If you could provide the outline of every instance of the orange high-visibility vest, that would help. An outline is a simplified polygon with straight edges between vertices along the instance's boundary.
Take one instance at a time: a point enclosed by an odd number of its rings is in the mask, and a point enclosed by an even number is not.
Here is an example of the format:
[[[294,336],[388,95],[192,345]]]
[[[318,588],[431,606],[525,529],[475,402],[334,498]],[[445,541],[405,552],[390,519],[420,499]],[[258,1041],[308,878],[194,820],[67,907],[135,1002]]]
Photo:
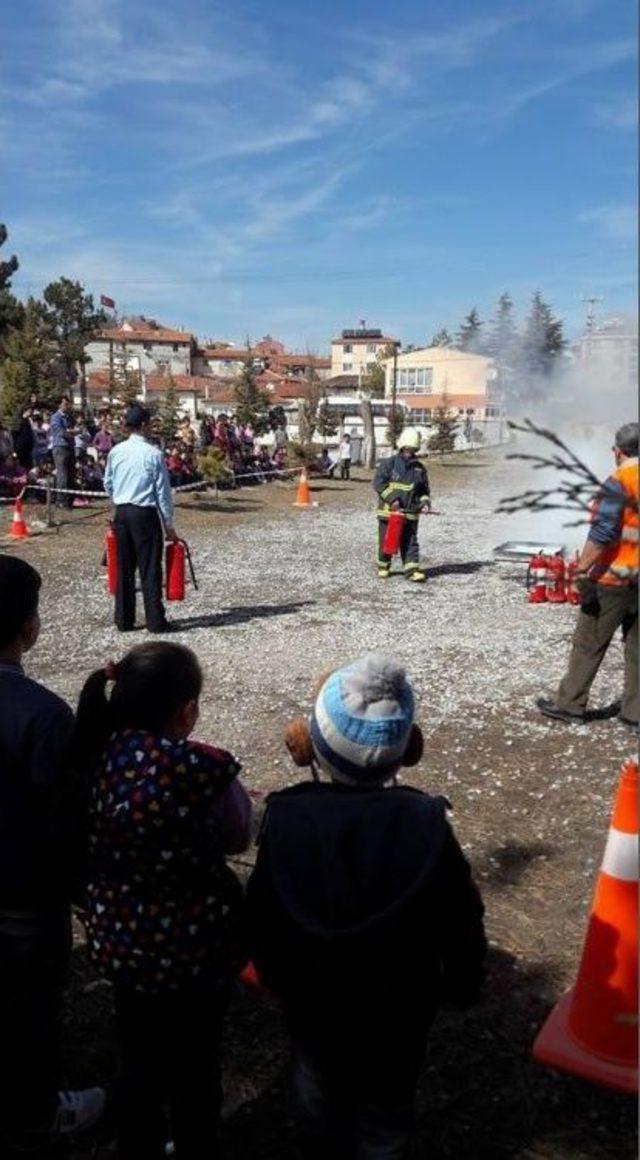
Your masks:
[[[638,579],[640,542],[639,489],[639,462],[637,457],[625,459],[612,475],[612,479],[621,485],[627,497],[627,502],[624,507],[620,539],[606,553],[598,565],[598,569],[603,568],[602,574],[598,576],[598,582],[607,585],[616,585],[630,583]]]

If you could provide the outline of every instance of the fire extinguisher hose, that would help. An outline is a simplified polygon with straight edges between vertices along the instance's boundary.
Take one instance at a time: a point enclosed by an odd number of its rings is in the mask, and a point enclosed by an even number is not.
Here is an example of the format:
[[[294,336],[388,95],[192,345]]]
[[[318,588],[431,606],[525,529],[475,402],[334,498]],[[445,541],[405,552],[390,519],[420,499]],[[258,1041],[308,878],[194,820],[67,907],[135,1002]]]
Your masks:
[[[180,539],[180,543],[183,545],[191,579],[194,589],[198,591],[198,584],[192,558],[188,544],[184,539]]]

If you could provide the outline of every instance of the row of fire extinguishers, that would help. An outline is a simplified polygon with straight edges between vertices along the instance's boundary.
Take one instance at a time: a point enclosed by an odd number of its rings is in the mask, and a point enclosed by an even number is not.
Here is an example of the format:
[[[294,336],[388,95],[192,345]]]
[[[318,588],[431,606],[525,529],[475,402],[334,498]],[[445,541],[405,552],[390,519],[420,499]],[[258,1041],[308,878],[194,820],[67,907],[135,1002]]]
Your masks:
[[[540,552],[530,559],[527,571],[526,585],[528,593],[528,602],[536,604],[545,603],[561,604],[566,603],[577,605],[581,603],[581,595],[576,582],[579,555],[576,551],[575,557],[566,563],[562,555],[546,555]]]
[[[193,588],[197,590],[198,586],[191,556],[187,543],[183,539],[165,544],[165,591],[167,601],[184,601],[188,567]],[[116,533],[110,522],[105,537],[105,551],[107,574],[107,587],[110,595],[115,596],[117,585],[118,566]]]

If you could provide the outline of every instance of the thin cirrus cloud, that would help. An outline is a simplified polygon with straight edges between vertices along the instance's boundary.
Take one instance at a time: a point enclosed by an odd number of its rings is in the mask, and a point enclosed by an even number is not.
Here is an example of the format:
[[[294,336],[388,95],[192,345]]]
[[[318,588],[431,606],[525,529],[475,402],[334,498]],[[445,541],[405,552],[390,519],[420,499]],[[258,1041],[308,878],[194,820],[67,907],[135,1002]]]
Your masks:
[[[624,243],[636,240],[638,229],[636,205],[624,203],[613,203],[590,208],[582,212],[579,217],[581,223],[594,226],[608,239]]]

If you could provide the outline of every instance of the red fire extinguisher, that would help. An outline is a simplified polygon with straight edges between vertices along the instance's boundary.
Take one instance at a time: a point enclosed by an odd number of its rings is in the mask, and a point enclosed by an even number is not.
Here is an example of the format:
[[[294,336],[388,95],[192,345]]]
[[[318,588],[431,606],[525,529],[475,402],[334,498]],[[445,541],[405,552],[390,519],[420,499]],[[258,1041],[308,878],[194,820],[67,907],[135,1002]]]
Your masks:
[[[528,602],[536,604],[540,603],[547,602],[547,557],[542,553],[538,553],[530,559],[527,571],[526,584],[528,592]]]
[[[388,519],[386,531],[382,547],[383,554],[391,556],[395,555],[400,549],[405,518],[404,514],[399,511],[392,511]]]
[[[576,582],[576,579],[578,570],[579,552],[576,552],[574,558],[568,562],[566,570],[566,594],[568,603],[578,606],[581,602],[581,594]]]
[[[186,576],[186,567],[188,563],[192,582],[195,589],[198,587],[191,557],[187,543],[183,539],[166,543],[165,556],[165,574],[166,596],[168,601],[181,601],[185,599]]]
[[[105,537],[105,546],[107,577],[107,588],[110,595],[115,596],[117,587],[117,574],[118,570],[117,553],[117,539],[113,525],[110,521]]]
[[[555,555],[547,559],[547,573],[546,582],[547,600],[551,603],[565,603],[567,598],[565,584],[565,563],[562,555]]]

